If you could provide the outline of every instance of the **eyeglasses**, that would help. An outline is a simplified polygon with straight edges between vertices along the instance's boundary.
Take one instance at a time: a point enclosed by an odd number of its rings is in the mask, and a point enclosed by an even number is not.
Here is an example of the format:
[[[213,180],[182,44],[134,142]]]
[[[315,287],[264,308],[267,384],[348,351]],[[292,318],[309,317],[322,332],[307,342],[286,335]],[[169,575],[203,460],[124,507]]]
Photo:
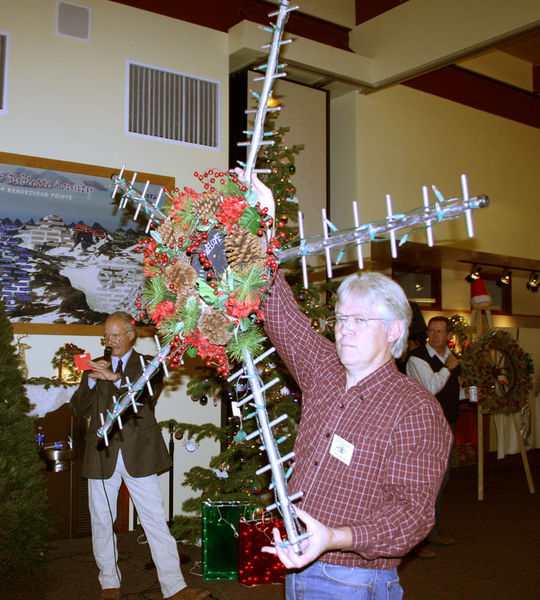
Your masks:
[[[335,331],[343,329],[346,325],[350,331],[357,331],[366,327],[367,323],[370,321],[387,321],[383,318],[374,318],[365,317],[362,315],[337,315],[326,320],[327,326],[331,331]]]
[[[116,343],[120,341],[123,338],[129,333],[129,330],[124,333],[124,334],[120,335],[116,334],[105,334],[102,338],[102,342],[106,342],[109,341]]]

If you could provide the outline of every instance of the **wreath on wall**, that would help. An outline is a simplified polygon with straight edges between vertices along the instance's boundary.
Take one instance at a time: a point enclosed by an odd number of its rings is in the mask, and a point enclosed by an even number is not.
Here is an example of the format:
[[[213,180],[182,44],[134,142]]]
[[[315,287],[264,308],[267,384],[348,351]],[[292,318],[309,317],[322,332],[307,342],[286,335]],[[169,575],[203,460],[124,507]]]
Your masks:
[[[518,412],[527,404],[528,396],[533,386],[533,362],[531,356],[523,350],[509,334],[503,331],[493,330],[480,336],[465,346],[461,359],[461,366],[462,370],[461,383],[462,387],[478,386],[479,401],[484,408],[494,413],[512,414]]]
[[[149,238],[140,241],[136,251],[144,252],[145,292],[136,301],[140,319],[151,317],[164,343],[171,343],[171,366],[176,368],[181,362],[184,352],[189,356],[202,358],[207,366],[216,368],[219,375],[227,376],[230,371],[230,361],[242,360],[244,348],[254,355],[261,352],[264,335],[259,325],[264,317],[261,306],[271,276],[277,267],[276,251],[280,243],[272,238],[273,218],[260,205],[256,192],[246,187],[235,173],[210,170],[196,176],[204,185],[204,192],[200,194],[190,188],[166,190],[169,201],[167,219],[152,225]]]

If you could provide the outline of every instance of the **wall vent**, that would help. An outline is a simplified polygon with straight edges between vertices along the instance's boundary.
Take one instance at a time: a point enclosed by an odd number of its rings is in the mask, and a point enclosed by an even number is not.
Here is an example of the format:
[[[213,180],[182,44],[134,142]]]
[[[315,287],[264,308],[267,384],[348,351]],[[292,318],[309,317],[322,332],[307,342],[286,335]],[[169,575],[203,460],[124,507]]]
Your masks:
[[[220,82],[196,77],[128,61],[127,68],[126,134],[139,135],[169,142],[194,145],[219,150],[220,96]]]
[[[0,31],[0,114],[7,114],[7,94],[8,76],[9,54],[9,33]]]
[[[57,3],[57,35],[79,40],[84,41],[90,41],[90,23],[91,13],[90,8],[69,2],[59,0]]]

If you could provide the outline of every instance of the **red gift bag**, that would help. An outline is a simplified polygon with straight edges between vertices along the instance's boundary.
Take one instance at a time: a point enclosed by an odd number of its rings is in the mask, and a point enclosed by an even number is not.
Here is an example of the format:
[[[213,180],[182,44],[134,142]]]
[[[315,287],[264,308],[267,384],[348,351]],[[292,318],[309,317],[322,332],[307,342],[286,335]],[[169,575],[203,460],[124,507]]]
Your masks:
[[[284,582],[286,569],[277,556],[261,551],[261,547],[271,545],[273,541],[272,528],[277,527],[284,536],[285,530],[282,519],[264,518],[260,520],[249,521],[241,520],[239,526],[239,557],[238,580],[245,585],[250,586],[271,583]]]

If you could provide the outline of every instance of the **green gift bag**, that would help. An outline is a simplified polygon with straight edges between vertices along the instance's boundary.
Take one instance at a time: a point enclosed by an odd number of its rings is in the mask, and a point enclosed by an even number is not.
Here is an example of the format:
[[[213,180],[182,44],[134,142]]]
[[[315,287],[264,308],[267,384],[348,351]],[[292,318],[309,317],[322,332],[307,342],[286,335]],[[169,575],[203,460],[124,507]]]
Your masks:
[[[251,520],[260,512],[260,508],[247,501],[213,501],[207,500],[202,502],[202,534],[203,576],[204,580],[238,580],[238,560],[239,526],[240,520]]]

